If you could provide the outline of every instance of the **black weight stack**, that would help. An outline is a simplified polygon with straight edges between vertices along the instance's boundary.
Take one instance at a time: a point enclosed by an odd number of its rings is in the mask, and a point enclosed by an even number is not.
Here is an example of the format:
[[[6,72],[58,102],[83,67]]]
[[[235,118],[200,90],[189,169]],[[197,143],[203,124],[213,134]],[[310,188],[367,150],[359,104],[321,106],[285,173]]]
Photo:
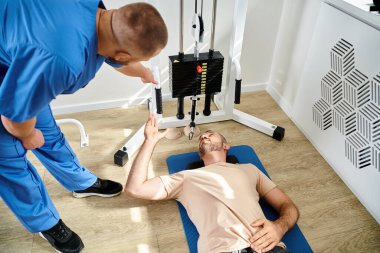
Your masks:
[[[211,56],[209,53],[200,53],[199,58],[195,58],[193,54],[184,54],[182,60],[178,55],[174,56],[169,56],[169,65],[170,87],[172,93],[172,97],[174,98],[213,93],[222,91],[221,90],[223,71],[224,58],[219,51],[215,51]]]

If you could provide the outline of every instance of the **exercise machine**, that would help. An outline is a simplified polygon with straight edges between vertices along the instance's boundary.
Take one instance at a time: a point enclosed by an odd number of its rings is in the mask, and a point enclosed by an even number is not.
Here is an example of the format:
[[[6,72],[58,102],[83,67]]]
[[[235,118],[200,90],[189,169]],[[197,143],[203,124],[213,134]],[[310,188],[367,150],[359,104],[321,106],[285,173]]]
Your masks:
[[[200,13],[197,0],[195,0],[195,11],[192,23],[192,33],[195,44],[193,54],[184,54],[183,47],[183,13],[184,1],[180,0],[180,49],[178,55],[169,56],[169,62],[170,88],[172,92],[172,97],[177,99],[177,116],[163,117],[159,63],[158,56],[151,60],[151,68],[159,85],[152,87],[151,97],[149,104],[150,111],[155,113],[159,123],[159,129],[187,127],[189,140],[194,136],[196,125],[231,120],[235,121],[268,135],[277,140],[283,140],[285,129],[233,108],[235,104],[240,104],[241,84],[242,82],[240,60],[248,2],[248,0],[235,0],[232,30],[226,73],[227,78],[224,91],[221,89],[223,72],[224,58],[220,52],[214,50],[215,27],[216,21],[217,0],[213,0],[211,40],[209,52],[199,53],[199,46],[203,41],[204,34],[203,15],[203,0],[201,0]],[[115,164],[123,166],[142,144],[144,140],[144,124],[127,143],[113,155]],[[203,94],[205,98],[205,106],[202,114],[196,113],[196,106],[197,102]],[[186,115],[184,111],[184,98],[190,96],[192,105],[190,114]],[[218,110],[211,111],[210,107],[212,99]],[[156,1],[150,1],[153,5],[157,6]]]

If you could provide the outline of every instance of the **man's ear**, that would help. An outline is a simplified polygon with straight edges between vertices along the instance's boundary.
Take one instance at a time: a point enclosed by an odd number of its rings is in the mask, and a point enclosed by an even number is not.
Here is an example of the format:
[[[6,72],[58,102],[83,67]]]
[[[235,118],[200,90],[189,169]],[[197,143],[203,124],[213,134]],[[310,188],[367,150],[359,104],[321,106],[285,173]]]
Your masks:
[[[230,149],[230,145],[226,143],[223,143],[223,148],[226,152]]]
[[[117,52],[114,58],[116,61],[121,62],[129,62],[131,59],[132,58],[130,54],[125,52]]]

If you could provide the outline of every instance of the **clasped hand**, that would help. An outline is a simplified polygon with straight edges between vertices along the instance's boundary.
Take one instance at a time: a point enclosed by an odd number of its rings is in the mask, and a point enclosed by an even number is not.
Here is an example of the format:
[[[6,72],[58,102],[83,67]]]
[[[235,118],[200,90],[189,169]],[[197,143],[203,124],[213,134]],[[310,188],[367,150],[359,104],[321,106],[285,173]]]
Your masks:
[[[264,219],[260,219],[255,221],[255,222],[251,224],[252,227],[257,228],[257,232],[250,238],[251,248],[257,252],[261,253],[262,252],[267,252],[274,248],[281,240],[284,234],[280,226],[274,222]]]

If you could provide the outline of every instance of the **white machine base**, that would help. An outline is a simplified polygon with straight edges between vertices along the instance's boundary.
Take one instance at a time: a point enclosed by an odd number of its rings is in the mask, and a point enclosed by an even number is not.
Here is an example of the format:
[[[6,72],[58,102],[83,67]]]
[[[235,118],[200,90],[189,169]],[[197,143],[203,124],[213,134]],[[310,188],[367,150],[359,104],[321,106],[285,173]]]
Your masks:
[[[63,124],[68,123],[73,124],[77,126],[80,132],[81,139],[81,143],[80,145],[81,147],[85,147],[89,146],[89,136],[90,135],[86,134],[83,124],[79,121],[75,119],[58,119],[60,120],[56,120],[56,123],[60,125]]]

